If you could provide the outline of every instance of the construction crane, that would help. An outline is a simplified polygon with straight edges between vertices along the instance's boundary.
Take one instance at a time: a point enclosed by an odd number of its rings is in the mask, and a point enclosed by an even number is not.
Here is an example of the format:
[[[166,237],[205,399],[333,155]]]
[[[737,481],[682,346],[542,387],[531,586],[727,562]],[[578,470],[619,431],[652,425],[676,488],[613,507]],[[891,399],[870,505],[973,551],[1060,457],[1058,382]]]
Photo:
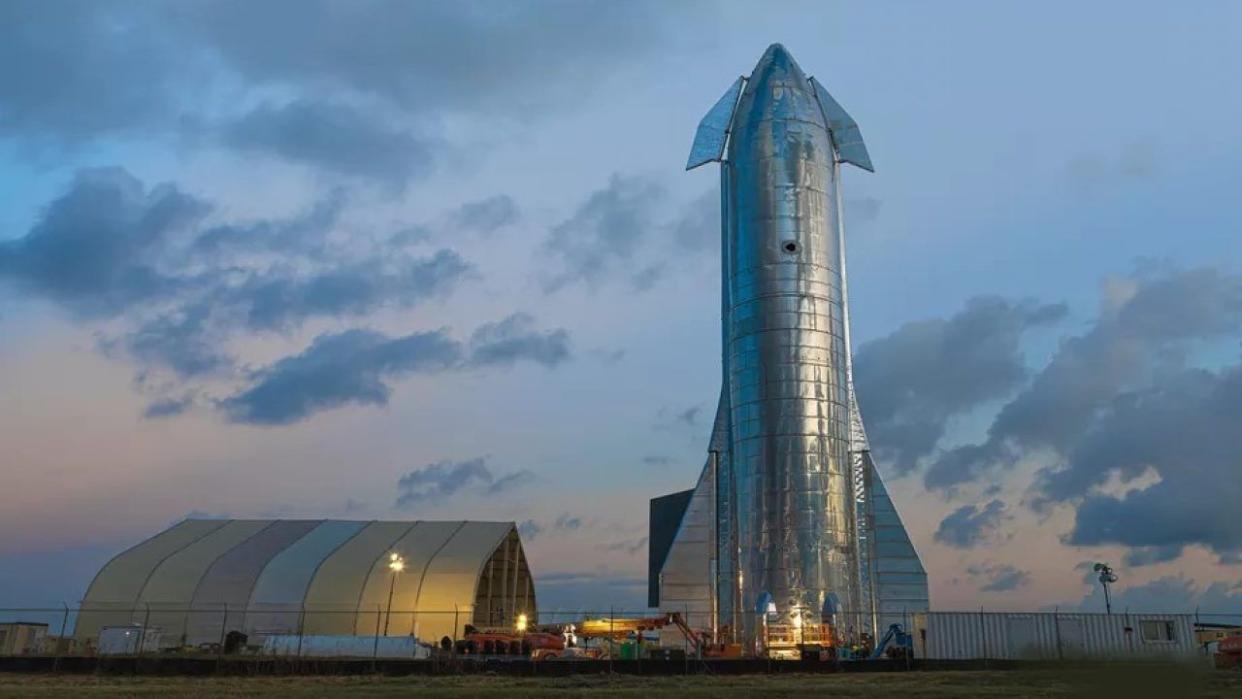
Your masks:
[[[901,624],[895,623],[889,626],[888,630],[869,657],[872,661],[887,656],[892,658],[909,657],[913,656],[913,638],[911,634],[905,632]]]

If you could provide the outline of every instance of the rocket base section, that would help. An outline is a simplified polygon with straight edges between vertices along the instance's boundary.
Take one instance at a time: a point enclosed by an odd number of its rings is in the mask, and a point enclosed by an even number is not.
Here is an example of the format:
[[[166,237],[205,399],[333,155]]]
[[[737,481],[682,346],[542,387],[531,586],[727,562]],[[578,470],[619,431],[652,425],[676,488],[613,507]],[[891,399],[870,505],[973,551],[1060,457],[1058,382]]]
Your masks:
[[[872,565],[870,585],[872,590],[876,633],[881,635],[892,623],[901,623],[906,630],[910,628],[912,614],[928,612],[929,608],[929,591],[927,574],[868,451],[862,453],[870,486],[870,527],[869,538],[872,549]]]
[[[715,540],[715,485],[709,458],[694,489],[651,499],[649,551],[649,605],[662,611],[681,613],[692,628],[713,628],[715,612],[714,592]]]

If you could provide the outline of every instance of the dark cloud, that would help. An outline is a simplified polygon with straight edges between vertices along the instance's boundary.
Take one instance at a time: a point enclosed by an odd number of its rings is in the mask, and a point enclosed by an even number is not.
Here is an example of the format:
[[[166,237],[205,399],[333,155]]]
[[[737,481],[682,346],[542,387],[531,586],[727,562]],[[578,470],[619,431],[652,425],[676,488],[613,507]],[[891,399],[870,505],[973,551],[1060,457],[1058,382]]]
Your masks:
[[[400,493],[396,501],[396,506],[404,507],[431,499],[452,495],[471,485],[488,485],[495,481],[491,471],[487,468],[483,456],[462,462],[444,461],[430,464],[405,474],[399,479],[398,486]]]
[[[247,222],[234,222],[219,224],[204,230],[195,237],[192,247],[194,253],[209,253],[213,256],[243,253],[275,253],[284,258],[291,256],[319,258],[326,254],[326,238],[337,226],[349,200],[344,190],[337,188],[318,198],[304,211],[284,219],[263,219]]]
[[[998,538],[998,527],[1011,518],[1006,512],[1005,504],[999,500],[993,500],[981,507],[971,504],[962,506],[943,519],[934,535],[936,541],[958,548],[971,548]]]
[[[0,244],[0,281],[28,296],[52,300],[76,316],[97,319],[122,317],[124,322],[110,328],[99,342],[104,352],[133,359],[145,370],[165,368],[182,378],[233,376],[237,365],[227,346],[232,337],[248,332],[285,332],[297,329],[309,318],[363,317],[384,306],[406,308],[426,300],[445,297],[474,274],[470,265],[450,248],[419,257],[399,248],[351,246],[349,240],[330,242],[346,202],[344,194],[335,190],[307,210],[286,218],[203,226],[212,206],[165,183],[149,189],[122,168],[80,170],[66,194],[52,201],[26,235]],[[482,332],[479,358],[498,365],[527,358],[551,366],[568,357],[568,337],[563,329],[543,333],[532,328],[529,317],[519,314]],[[233,413],[249,422],[250,412]],[[367,402],[379,394],[364,391]]]
[[[1136,561],[1170,560],[1186,544],[1201,544],[1224,556],[1242,551],[1242,535],[1225,508],[1204,506],[1206,497],[1212,502],[1242,502],[1242,478],[1238,477],[1238,454],[1242,452],[1242,436],[1235,427],[1242,422],[1242,364],[1216,371],[1190,370],[1160,375],[1151,387],[1120,394],[1100,412],[1086,434],[1072,449],[1063,468],[1046,473],[1037,486],[1048,501],[1076,503],[1075,526],[1065,541],[1075,545],[1119,544],[1135,547],[1152,547],[1134,554]],[[1094,491],[1115,476],[1128,483],[1145,475],[1152,470],[1159,481],[1116,496]]]
[[[718,251],[721,245],[720,196],[718,189],[711,189],[696,197],[683,211],[681,217],[672,224],[673,239],[683,248],[693,251]]]
[[[367,0],[342,5],[330,0],[278,0],[261,4],[227,1],[197,6],[99,1],[65,7],[36,3],[5,3],[0,16],[0,132],[68,143],[115,135],[142,135],[203,129],[204,101],[226,89],[230,95],[289,95],[289,106],[262,108],[221,127],[228,141],[336,170],[386,178],[411,176],[425,161],[425,145],[389,125],[391,112],[406,123],[435,124],[438,117],[461,112],[524,121],[546,112],[547,103],[572,104],[601,83],[600,76],[623,67],[656,43],[666,23],[655,21],[656,12],[668,13],[661,4],[650,2],[535,2],[500,7],[473,3],[407,3]],[[333,103],[314,102],[323,94],[333,94]],[[357,106],[340,106],[338,96]]]
[[[259,425],[285,425],[305,419],[314,413],[351,404],[385,406],[390,395],[390,381],[408,374],[441,372],[532,361],[550,368],[569,358],[567,332],[563,330],[544,332],[534,328],[534,319],[525,314],[516,314],[500,322],[486,325],[473,335],[468,346],[449,336],[445,330],[422,332],[393,338],[374,331],[357,329],[319,335],[307,349],[251,373],[249,386],[218,404],[231,422]],[[518,471],[491,484],[499,490],[516,485],[527,475]]]
[[[1039,372],[1031,384],[1001,410],[989,430],[987,448],[977,452],[978,459],[952,453],[928,471],[926,481],[931,487],[947,487],[977,479],[984,471],[1012,463],[1012,452],[1046,448],[1065,455],[1074,448],[1104,409],[1122,392],[1149,382],[1154,370],[1177,362],[1192,342],[1236,336],[1242,328],[1242,278],[1212,268],[1183,271],[1156,270],[1114,284],[1099,319],[1087,333],[1065,340],[1048,365]]]
[[[881,200],[873,197],[861,197],[856,199],[848,199],[845,203],[845,220],[849,223],[863,223],[875,220],[879,217],[882,206]]]
[[[949,420],[986,402],[1002,398],[1017,389],[1028,374],[1020,344],[1025,331],[1059,320],[1067,313],[1064,305],[1042,305],[1032,302],[1012,302],[996,297],[977,297],[968,301],[965,308],[950,318],[909,322],[888,336],[860,345],[854,364],[858,398],[873,448],[884,461],[891,462],[900,474],[912,471],[921,458],[931,453],[944,434]]]
[[[667,266],[663,264],[655,264],[644,267],[630,276],[631,283],[636,291],[646,291],[652,288],[663,279],[667,270]]]
[[[533,520],[527,519],[517,526],[523,538],[532,539],[544,532],[549,527],[556,531],[576,531],[585,525],[581,518],[567,514],[560,514],[551,524],[541,524]],[[523,480],[528,480],[534,475],[527,471],[522,471],[518,474],[526,474]],[[497,479],[497,483],[505,479]]]
[[[645,549],[648,543],[648,537],[642,537],[637,539],[625,540],[608,544],[604,548],[606,551],[621,552],[631,555],[635,554]]]
[[[998,566],[971,566],[967,570],[972,579],[983,582],[978,589],[983,592],[1006,592],[1015,590],[1026,585],[1030,582],[1030,573],[1010,565],[1000,565]]]
[[[390,392],[386,379],[409,373],[442,371],[458,364],[463,356],[460,344],[441,331],[415,333],[402,337],[390,338],[374,331],[350,330],[345,332],[319,335],[303,353],[282,359],[254,373],[252,384],[241,392],[222,401],[221,405],[230,421],[258,425],[283,425],[301,420],[316,412],[352,403],[378,405],[386,405]]]
[[[486,492],[493,495],[508,492],[536,480],[535,474],[531,471],[524,469],[507,474],[498,477],[487,487]]]
[[[408,132],[387,126],[370,113],[342,103],[331,103],[301,99],[279,106],[263,105],[224,127],[221,134],[225,143],[239,149],[278,156],[287,160],[343,174],[370,178],[398,188],[402,187],[412,178],[424,175],[430,171],[438,145],[418,138]]]
[[[544,528],[532,519],[528,519],[521,522],[517,525],[517,529],[521,537],[528,542],[533,540],[541,534]]]
[[[1242,532],[1230,525],[1223,509],[1201,506],[1206,493],[1219,502],[1242,501],[1242,480],[1235,477],[1242,438],[1234,427],[1242,418],[1242,364],[1211,370],[1185,367],[1193,350],[1242,336],[1242,278],[1214,269],[1180,270],[1152,269],[1108,286],[1103,312],[1087,333],[1065,340],[1046,367],[996,417],[984,442],[947,451],[925,474],[929,487],[946,488],[977,481],[990,471],[1010,466],[1024,455],[1039,452],[1053,463],[1040,474],[1031,504],[1040,509],[1064,502],[1075,509],[1075,524],[1065,543],[1082,546],[1114,544],[1136,548],[1134,563],[1166,560],[1184,545],[1200,544],[1225,557],[1242,549]],[[1126,487],[1123,493],[1105,489],[1114,479]]]
[[[697,427],[704,408],[699,404],[682,409],[672,409],[666,406],[661,408],[657,414],[657,429],[680,429]]]
[[[606,187],[590,194],[587,199],[569,218],[553,227],[543,245],[543,252],[556,262],[558,269],[551,271],[543,284],[548,292],[554,291],[572,282],[584,282],[590,285],[598,284],[606,274],[616,272],[631,273],[625,266],[632,266],[641,242],[653,224],[654,206],[664,198],[664,187],[649,178],[622,176],[614,173]]]
[[[189,272],[177,276],[162,269],[165,257],[179,235],[206,215],[211,207],[167,184],[149,189],[120,167],[79,170],[67,194],[51,202],[26,236],[0,243],[0,280],[7,280],[25,292],[54,300],[79,316],[113,316],[134,306],[182,291],[199,283]]]
[[[143,414],[144,418],[154,419],[177,416],[183,413],[193,405],[193,399],[189,397],[182,398],[168,398],[155,401],[148,405]]]
[[[342,262],[314,273],[302,275],[294,271],[266,270],[252,274],[241,284],[228,290],[222,299],[231,306],[246,308],[246,324],[252,329],[263,330],[295,328],[308,318],[318,316],[362,316],[384,305],[407,307],[430,298],[444,297],[471,273],[471,266],[453,250],[441,249],[428,258],[414,258],[403,255],[379,255],[352,262]]]
[[[1201,587],[1191,579],[1180,575],[1162,577],[1146,583],[1130,585],[1123,575],[1121,580],[1111,587],[1113,610],[1143,613],[1185,613],[1198,612],[1204,621],[1231,621],[1223,618],[1211,619],[1202,616],[1230,614],[1233,623],[1242,623],[1242,582],[1227,583],[1217,582]],[[1092,584],[1088,592],[1075,606],[1084,612],[1102,612],[1105,608],[1103,593],[1099,584]]]
[[[519,361],[533,361],[551,368],[569,359],[571,352],[568,332],[563,329],[540,331],[534,328],[534,320],[529,314],[515,313],[498,322],[484,324],[473,333],[470,340],[470,363],[477,366],[511,365]]]
[[[521,470],[497,476],[486,464],[485,456],[458,462],[447,460],[433,463],[407,473],[399,479],[396,507],[405,508],[431,500],[435,500],[464,492],[495,494],[506,492],[531,479],[531,471]]]
[[[634,59],[634,52],[653,45],[663,25],[653,21],[659,3],[535,2],[500,7],[475,3],[417,4],[371,0],[350,3],[347,9],[329,0],[278,0],[259,7],[251,3],[228,1],[179,10],[169,21],[205,42],[244,77],[259,84],[286,84],[360,92],[415,111],[432,109],[480,111],[512,117],[517,110],[543,105],[550,95],[578,95],[599,77],[600,70]]]
[[[1138,567],[1171,561],[1180,557],[1185,547],[1177,543],[1169,546],[1158,546],[1135,548],[1127,551],[1124,557],[1124,564],[1130,567]]]
[[[565,530],[572,531],[580,529],[583,525],[582,519],[578,517],[565,514],[561,514],[555,521],[553,526],[559,530]]]
[[[515,201],[507,195],[497,195],[481,200],[464,204],[449,215],[449,223],[455,228],[485,234],[491,234],[504,227],[515,223],[520,217],[520,211]]]
[[[190,303],[181,308],[145,320],[135,329],[119,339],[105,340],[102,346],[110,353],[122,351],[144,365],[168,367],[180,376],[189,377],[217,373],[232,369],[234,360],[221,346],[222,338],[209,324],[210,306],[204,303]]]
[[[136,10],[136,6],[103,1],[67,4],[31,2],[0,2],[0,134],[25,136],[28,140],[64,143],[91,136],[114,134],[158,121],[171,121],[183,106],[179,91],[198,82],[202,73],[191,72],[195,60],[151,13]]]

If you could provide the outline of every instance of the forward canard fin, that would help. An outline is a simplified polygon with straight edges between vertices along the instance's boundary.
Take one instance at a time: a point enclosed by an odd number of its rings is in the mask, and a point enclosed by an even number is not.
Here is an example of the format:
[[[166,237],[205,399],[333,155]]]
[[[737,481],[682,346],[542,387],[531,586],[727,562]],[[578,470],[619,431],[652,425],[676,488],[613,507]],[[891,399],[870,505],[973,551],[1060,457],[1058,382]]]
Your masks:
[[[739,77],[705,115],[698,126],[685,169],[690,170],[710,162],[719,162],[723,157],[732,124],[734,112],[746,78]]]

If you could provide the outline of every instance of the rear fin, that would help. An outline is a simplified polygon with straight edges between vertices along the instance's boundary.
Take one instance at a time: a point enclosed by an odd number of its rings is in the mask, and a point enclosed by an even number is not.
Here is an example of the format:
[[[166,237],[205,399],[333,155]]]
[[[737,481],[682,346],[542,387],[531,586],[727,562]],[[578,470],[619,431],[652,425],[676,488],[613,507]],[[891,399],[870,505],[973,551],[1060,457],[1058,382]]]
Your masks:
[[[690,170],[707,163],[722,160],[732,124],[734,113],[745,78],[740,76],[727,90],[703,118],[698,127],[685,169]]]
[[[883,629],[895,622],[909,628],[909,614],[923,613],[929,610],[929,591],[926,571],[869,452],[864,452],[864,458],[870,474],[872,523],[871,541],[874,548],[874,600],[877,629]]]
[[[816,79],[812,77],[810,81],[813,86],[823,114],[829,128],[840,161],[852,164],[870,172],[875,172],[858,125],[851,117]]]

